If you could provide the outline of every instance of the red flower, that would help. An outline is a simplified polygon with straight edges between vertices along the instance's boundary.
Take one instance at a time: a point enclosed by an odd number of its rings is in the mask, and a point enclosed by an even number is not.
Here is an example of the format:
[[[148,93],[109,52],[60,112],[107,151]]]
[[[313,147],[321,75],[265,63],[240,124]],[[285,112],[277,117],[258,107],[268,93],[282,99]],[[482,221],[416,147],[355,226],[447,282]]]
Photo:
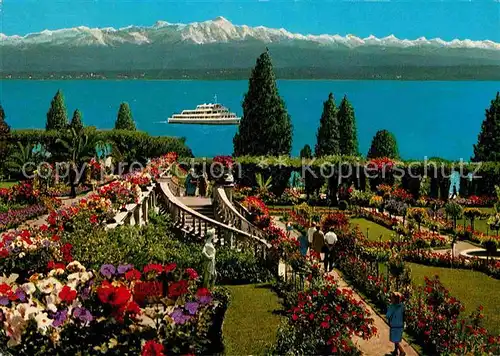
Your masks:
[[[298,318],[299,317],[295,314],[294,315],[293,313],[292,318],[295,322]]]
[[[207,288],[203,287],[201,288],[199,288],[196,294],[198,297],[209,296],[211,295],[211,293]]]
[[[132,281],[133,280],[138,280],[141,278],[141,274],[138,270],[134,268],[126,272],[125,275],[126,280]]]
[[[181,280],[181,281],[170,284],[168,288],[168,296],[172,298],[177,297],[178,297],[187,293],[188,289],[188,282],[185,280]]]
[[[61,252],[63,256],[64,261],[69,263],[70,262],[74,261],[73,260],[71,253],[72,249],[72,245],[69,243],[65,243],[61,248]]]
[[[134,315],[140,314],[141,310],[139,306],[135,301],[131,301],[127,306],[126,311],[131,314]]]
[[[47,265],[47,269],[51,270],[56,269],[65,269],[65,264],[61,263],[56,263],[53,261],[49,261]]]
[[[7,294],[7,292],[11,291],[11,287],[7,284],[6,283],[2,283],[1,285],[0,283],[0,294]]]
[[[188,268],[187,267],[186,272],[189,276],[189,279],[194,280],[198,278],[198,273],[192,268]]]
[[[141,356],[164,356],[164,349],[163,345],[160,344],[153,340],[148,340],[143,347],[141,352]]]
[[[101,302],[109,304],[113,306],[119,307],[123,306],[127,303],[130,298],[131,294],[129,290],[124,286],[115,287],[105,280],[102,285],[97,289],[97,293],[99,298]]]
[[[166,265],[164,269],[165,272],[168,273],[174,270],[175,270],[176,266],[177,266],[176,263],[171,263],[167,265]]]
[[[163,266],[160,264],[154,264],[152,263],[147,265],[143,268],[143,272],[145,273],[154,272],[157,274],[161,274],[163,271]]]
[[[90,223],[93,224],[97,224],[98,222],[98,218],[96,214],[92,214],[94,215],[91,215],[90,219]]]
[[[69,303],[76,299],[77,294],[76,290],[73,289],[68,286],[64,286],[60,292],[59,293],[59,297],[63,302],[67,302]]]
[[[329,323],[325,321],[323,321],[320,325],[320,327],[326,329],[330,327]]]

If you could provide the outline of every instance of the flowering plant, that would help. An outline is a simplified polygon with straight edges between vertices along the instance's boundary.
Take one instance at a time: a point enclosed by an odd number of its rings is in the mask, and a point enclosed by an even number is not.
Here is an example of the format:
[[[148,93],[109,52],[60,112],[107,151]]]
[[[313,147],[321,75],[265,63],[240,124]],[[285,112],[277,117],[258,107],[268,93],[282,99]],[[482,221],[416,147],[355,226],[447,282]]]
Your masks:
[[[213,163],[216,163],[222,165],[223,168],[230,169],[234,166],[234,161],[232,157],[230,156],[215,156],[213,159]]]
[[[251,196],[244,199],[242,205],[247,209],[251,216],[251,222],[257,226],[261,228],[265,228],[269,226],[270,222],[270,217],[268,209],[264,202],[260,199],[254,196]]]
[[[305,351],[312,354],[333,354],[337,355],[352,354],[355,348],[350,339],[355,335],[367,339],[376,334],[377,330],[373,324],[373,320],[362,302],[355,299],[351,289],[340,289],[335,281],[329,275],[322,286],[298,293],[298,300],[288,311],[286,328],[278,332],[277,354],[293,353],[301,354]],[[292,345],[289,340],[293,340]]]
[[[336,213],[331,213],[325,216],[324,217],[321,223],[323,228],[323,231],[328,231],[330,228],[336,231],[340,230],[344,230],[349,226],[349,222],[347,216],[343,213],[340,212]]]
[[[126,205],[126,204],[137,203],[140,195],[140,190],[139,186],[131,183],[130,182],[114,181],[105,186],[101,187],[98,191],[98,194],[102,197],[111,201],[114,205],[118,207],[122,207]]]

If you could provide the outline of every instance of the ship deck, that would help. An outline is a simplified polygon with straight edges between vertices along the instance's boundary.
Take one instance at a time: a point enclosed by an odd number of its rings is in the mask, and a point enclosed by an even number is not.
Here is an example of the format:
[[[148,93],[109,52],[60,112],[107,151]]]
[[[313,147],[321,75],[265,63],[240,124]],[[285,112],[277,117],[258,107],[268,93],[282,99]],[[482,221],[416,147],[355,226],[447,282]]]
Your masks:
[[[170,118],[169,118],[167,123],[176,124],[181,124],[216,125],[239,125],[240,119],[241,118],[231,118],[221,119],[223,118],[215,119],[209,119],[205,118],[195,119]]]

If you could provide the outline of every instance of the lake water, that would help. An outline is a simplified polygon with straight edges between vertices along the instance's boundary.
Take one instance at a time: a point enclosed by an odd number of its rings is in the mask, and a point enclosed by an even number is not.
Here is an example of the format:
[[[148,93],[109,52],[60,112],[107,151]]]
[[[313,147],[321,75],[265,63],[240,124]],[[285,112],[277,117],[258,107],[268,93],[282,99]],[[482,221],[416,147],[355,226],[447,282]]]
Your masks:
[[[338,104],[345,93],[355,108],[361,153],[366,154],[373,136],[380,129],[388,129],[396,135],[402,157],[408,159],[438,156],[449,159],[470,158],[486,109],[500,87],[500,82],[468,82],[342,81],[328,81],[285,80],[278,81],[279,91],[285,101],[294,126],[293,154],[297,155],[306,142],[314,147],[323,102],[332,91]],[[6,112],[8,123],[14,128],[45,128],[46,114],[53,96],[59,88],[64,92],[69,117],[76,107],[83,112],[84,124],[106,129],[112,128],[120,102],[125,101],[129,102],[138,128],[154,135],[184,136],[196,156],[210,156],[232,153],[232,140],[237,126],[174,125],[162,123],[173,113],[195,108],[197,104],[213,101],[214,94],[218,96],[218,101],[238,114],[242,114],[241,102],[248,87],[248,81],[142,81],[138,80],[120,81],[37,81],[19,80],[0,82],[0,101]]]

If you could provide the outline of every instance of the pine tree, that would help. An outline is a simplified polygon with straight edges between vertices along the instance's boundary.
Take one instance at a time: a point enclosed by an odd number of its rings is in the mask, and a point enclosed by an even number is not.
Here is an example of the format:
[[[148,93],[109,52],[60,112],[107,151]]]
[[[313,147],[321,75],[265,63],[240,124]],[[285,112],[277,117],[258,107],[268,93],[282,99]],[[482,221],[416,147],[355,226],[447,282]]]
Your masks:
[[[3,108],[0,104],[0,165],[4,163],[5,163],[7,154],[8,152],[8,142],[10,135],[10,127],[5,120],[5,113]]]
[[[338,116],[339,125],[340,133],[340,154],[350,156],[355,156],[359,155],[358,145],[357,132],[354,109],[345,95],[339,107]]]
[[[311,159],[312,157],[312,152],[311,148],[309,144],[307,144],[301,149],[300,154],[300,158]]]
[[[83,129],[84,127],[82,119],[82,115],[80,111],[77,109],[76,109],[73,114],[73,116],[69,126],[75,130],[75,132],[80,133]]]
[[[474,156],[472,160],[477,162],[500,161],[500,93],[497,91],[495,99],[491,101],[490,108],[485,110],[485,118],[482,124],[481,131],[478,136],[478,141],[476,145],[474,145]]]
[[[51,102],[51,105],[47,114],[46,130],[63,130],[67,128],[68,124],[67,113],[64,101],[64,97],[62,91],[58,90]]]
[[[279,95],[277,88],[270,55],[267,49],[259,57],[249,79],[249,87],[248,91],[245,95],[243,103],[243,116],[240,122],[239,129],[233,139],[234,151],[235,156],[249,155],[258,156],[270,155],[274,156],[285,155],[289,155],[291,151],[292,141],[292,128],[291,119],[286,109],[285,104]]]
[[[395,159],[399,159],[399,154],[396,140],[393,134],[386,130],[379,130],[374,137],[372,141],[371,146],[368,153],[368,158],[380,158],[385,157]]]
[[[118,130],[124,130],[135,131],[136,127],[132,117],[132,114],[128,103],[124,102],[120,104],[120,106],[115,124],[115,129]]]
[[[324,102],[323,111],[320,121],[320,125],[317,134],[317,143],[315,147],[315,153],[316,157],[331,155],[336,155],[340,154],[340,145],[339,138],[340,134],[339,129],[339,123],[337,117],[337,110],[334,99],[333,94],[330,92],[328,99]]]

